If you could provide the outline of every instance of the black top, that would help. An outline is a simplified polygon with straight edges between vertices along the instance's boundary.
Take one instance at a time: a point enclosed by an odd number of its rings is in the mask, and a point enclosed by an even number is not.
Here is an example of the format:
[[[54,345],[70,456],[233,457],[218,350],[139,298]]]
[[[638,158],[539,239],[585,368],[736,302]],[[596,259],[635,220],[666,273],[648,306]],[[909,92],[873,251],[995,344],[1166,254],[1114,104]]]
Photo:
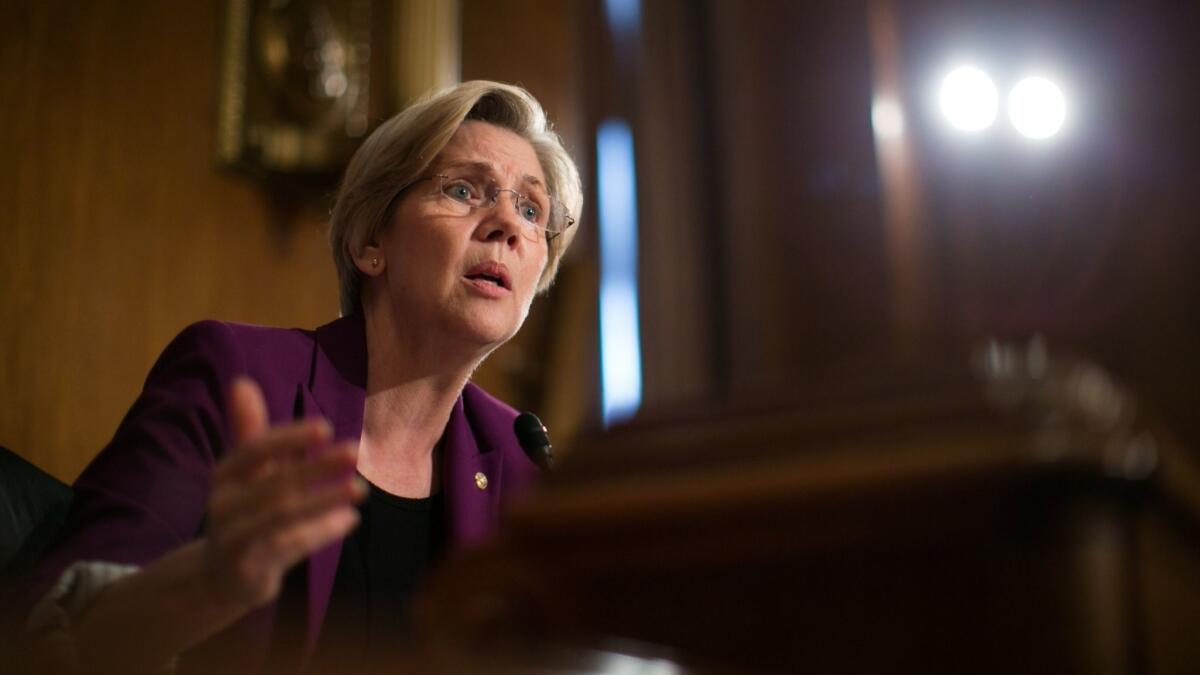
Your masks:
[[[404,642],[407,602],[428,568],[443,553],[445,542],[444,507],[441,493],[422,499],[397,497],[369,483],[369,495],[359,507],[361,519],[359,526],[344,540],[327,613],[312,665],[315,672],[346,672],[392,661],[397,647]]]

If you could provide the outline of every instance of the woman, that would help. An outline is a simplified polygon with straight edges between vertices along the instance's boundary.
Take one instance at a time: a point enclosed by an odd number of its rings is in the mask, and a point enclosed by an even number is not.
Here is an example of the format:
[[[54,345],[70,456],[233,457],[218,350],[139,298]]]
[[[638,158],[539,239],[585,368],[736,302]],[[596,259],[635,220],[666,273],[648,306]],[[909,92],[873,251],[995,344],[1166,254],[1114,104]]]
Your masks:
[[[536,101],[520,88],[483,81],[465,83],[420,102],[384,124],[364,143],[349,165],[332,214],[331,239],[344,317],[310,332],[210,322],[191,325],[167,347],[109,446],[89,466],[76,482],[76,503],[60,544],[49,553],[39,573],[41,601],[29,620],[42,654],[117,673],[159,668],[181,654],[179,668],[292,669],[309,656],[330,660],[333,629],[323,631],[330,613],[346,618],[342,634],[357,656],[375,656],[393,628],[385,625],[444,538],[450,548],[483,540],[494,530],[501,498],[526,490],[537,472],[511,434],[516,412],[467,381],[482,360],[520,328],[535,293],[547,289],[574,233],[572,216],[583,203],[578,173]],[[355,632],[358,626],[371,626],[371,638]]]

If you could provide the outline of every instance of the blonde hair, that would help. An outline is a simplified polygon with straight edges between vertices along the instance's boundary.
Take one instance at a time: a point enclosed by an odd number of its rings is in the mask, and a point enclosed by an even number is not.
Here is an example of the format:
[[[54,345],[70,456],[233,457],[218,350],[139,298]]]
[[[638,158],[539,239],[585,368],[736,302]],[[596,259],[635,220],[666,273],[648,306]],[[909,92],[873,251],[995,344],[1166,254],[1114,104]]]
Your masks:
[[[524,88],[477,79],[429,95],[379,126],[355,153],[346,170],[331,215],[330,242],[339,280],[341,309],[344,316],[361,309],[362,274],[355,265],[354,255],[378,238],[389,223],[394,200],[401,189],[421,177],[465,120],[479,120],[513,131],[531,144],[541,165],[550,192],[578,219],[584,201],[578,169],[550,125],[541,106]],[[579,227],[571,227],[548,243],[548,259],[536,289],[540,294],[551,286],[561,259]]]

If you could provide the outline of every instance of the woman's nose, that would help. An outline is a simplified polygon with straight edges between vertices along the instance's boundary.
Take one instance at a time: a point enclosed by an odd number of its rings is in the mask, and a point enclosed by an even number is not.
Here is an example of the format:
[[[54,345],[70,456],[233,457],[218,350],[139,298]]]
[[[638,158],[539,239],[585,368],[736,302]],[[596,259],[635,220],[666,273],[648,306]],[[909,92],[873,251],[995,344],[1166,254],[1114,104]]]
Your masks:
[[[522,230],[526,226],[522,221],[517,211],[519,199],[516,193],[510,190],[501,190],[494,196],[492,206],[486,212],[484,217],[479,226],[477,233],[486,241],[504,240],[509,247],[516,247],[522,236]],[[502,193],[511,193],[507,198]]]

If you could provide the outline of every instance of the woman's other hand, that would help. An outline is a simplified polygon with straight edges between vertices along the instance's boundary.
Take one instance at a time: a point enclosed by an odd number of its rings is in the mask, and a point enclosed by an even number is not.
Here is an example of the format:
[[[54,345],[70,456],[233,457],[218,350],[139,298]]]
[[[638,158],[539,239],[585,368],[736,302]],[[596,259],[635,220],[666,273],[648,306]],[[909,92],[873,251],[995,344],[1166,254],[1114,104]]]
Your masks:
[[[365,483],[355,475],[356,449],[354,442],[331,443],[332,431],[325,420],[307,420],[270,428],[263,393],[251,379],[240,378],[231,385],[230,410],[236,444],[216,467],[209,504],[205,545],[208,582],[220,598],[252,609],[277,597],[285,573],[294,564],[352,530],[359,520],[354,504],[366,495]],[[309,453],[315,446],[321,452]]]

